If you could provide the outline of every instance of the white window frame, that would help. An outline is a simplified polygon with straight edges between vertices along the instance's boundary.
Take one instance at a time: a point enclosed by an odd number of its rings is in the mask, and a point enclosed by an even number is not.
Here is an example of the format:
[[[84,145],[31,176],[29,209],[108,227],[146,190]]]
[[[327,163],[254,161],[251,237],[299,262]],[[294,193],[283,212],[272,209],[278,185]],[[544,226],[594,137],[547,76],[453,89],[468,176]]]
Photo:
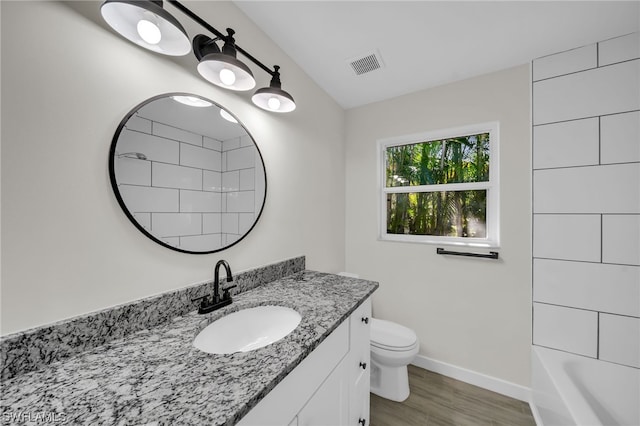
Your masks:
[[[472,247],[499,248],[500,240],[500,226],[499,216],[500,212],[499,195],[499,122],[496,121],[452,128],[377,140],[379,212],[378,216],[379,230],[379,240],[386,241],[404,242]],[[386,151],[388,147],[413,144],[471,135],[489,132],[489,154],[490,158],[489,169],[489,181],[483,182],[458,183],[414,186],[386,187]],[[474,190],[487,190],[486,221],[487,233],[485,238],[436,236],[424,235],[387,234],[387,194],[392,193],[425,192],[438,192],[446,191]]]

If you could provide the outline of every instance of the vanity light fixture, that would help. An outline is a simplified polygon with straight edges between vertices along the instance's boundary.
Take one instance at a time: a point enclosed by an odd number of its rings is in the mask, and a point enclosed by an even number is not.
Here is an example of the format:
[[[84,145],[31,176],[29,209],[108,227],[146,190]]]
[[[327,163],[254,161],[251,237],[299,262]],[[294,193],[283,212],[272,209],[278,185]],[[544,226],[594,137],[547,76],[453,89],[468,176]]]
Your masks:
[[[269,74],[272,78],[269,86],[256,91],[252,98],[253,103],[266,110],[276,112],[289,112],[294,110],[296,106],[292,96],[281,88],[279,66],[274,65],[272,70],[235,43],[234,30],[227,27],[227,35],[223,34],[176,0],[166,0],[171,4],[201,26],[213,34],[214,38],[201,34],[196,35],[191,44],[186,32],[177,19],[164,9],[162,0],[105,0],[101,7],[101,13],[106,22],[119,34],[140,46],[158,53],[176,56],[187,55],[191,49],[199,62],[197,68],[198,72],[208,81],[218,86],[235,91],[244,91],[253,89],[256,84],[252,71],[246,64],[237,58],[238,52]],[[218,40],[222,43],[222,48],[217,44]]]
[[[292,96],[287,92],[281,89],[281,84],[279,70],[280,66],[274,66],[275,71],[272,75],[272,79],[269,88],[262,88],[256,91],[252,98],[253,103],[263,109],[276,112],[289,112],[294,110],[296,106]]]

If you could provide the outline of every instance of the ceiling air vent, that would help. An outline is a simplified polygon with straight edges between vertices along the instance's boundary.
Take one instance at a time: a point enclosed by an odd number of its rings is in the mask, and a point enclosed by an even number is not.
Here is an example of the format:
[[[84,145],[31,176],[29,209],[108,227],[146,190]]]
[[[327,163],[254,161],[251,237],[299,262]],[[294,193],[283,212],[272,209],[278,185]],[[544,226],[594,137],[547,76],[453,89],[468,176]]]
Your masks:
[[[384,64],[380,55],[377,51],[375,51],[350,59],[348,62],[354,71],[356,75],[361,75],[375,70],[381,68]]]

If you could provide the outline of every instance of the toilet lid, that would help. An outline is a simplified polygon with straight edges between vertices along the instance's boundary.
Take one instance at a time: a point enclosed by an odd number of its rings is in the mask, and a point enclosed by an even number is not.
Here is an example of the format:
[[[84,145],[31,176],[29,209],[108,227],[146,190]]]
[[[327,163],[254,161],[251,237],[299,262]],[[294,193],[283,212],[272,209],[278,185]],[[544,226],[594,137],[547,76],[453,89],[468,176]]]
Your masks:
[[[417,341],[417,337],[414,331],[406,327],[389,321],[371,318],[371,345],[378,346],[384,348],[405,348],[413,346]]]

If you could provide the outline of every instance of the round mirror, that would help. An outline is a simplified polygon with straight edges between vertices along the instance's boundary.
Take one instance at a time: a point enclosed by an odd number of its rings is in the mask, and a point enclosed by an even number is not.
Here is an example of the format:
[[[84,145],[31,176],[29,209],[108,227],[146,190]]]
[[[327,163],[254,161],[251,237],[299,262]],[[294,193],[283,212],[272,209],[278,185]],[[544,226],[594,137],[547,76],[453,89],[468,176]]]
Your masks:
[[[249,233],[261,215],[266,196],[266,173],[261,153],[251,135],[235,117],[216,103],[200,96],[182,93],[172,93],[154,97],[140,104],[127,114],[116,130],[109,153],[109,170],[111,183],[117,199],[126,215],[141,232],[161,245],[180,252],[204,254],[220,251],[237,243]]]

